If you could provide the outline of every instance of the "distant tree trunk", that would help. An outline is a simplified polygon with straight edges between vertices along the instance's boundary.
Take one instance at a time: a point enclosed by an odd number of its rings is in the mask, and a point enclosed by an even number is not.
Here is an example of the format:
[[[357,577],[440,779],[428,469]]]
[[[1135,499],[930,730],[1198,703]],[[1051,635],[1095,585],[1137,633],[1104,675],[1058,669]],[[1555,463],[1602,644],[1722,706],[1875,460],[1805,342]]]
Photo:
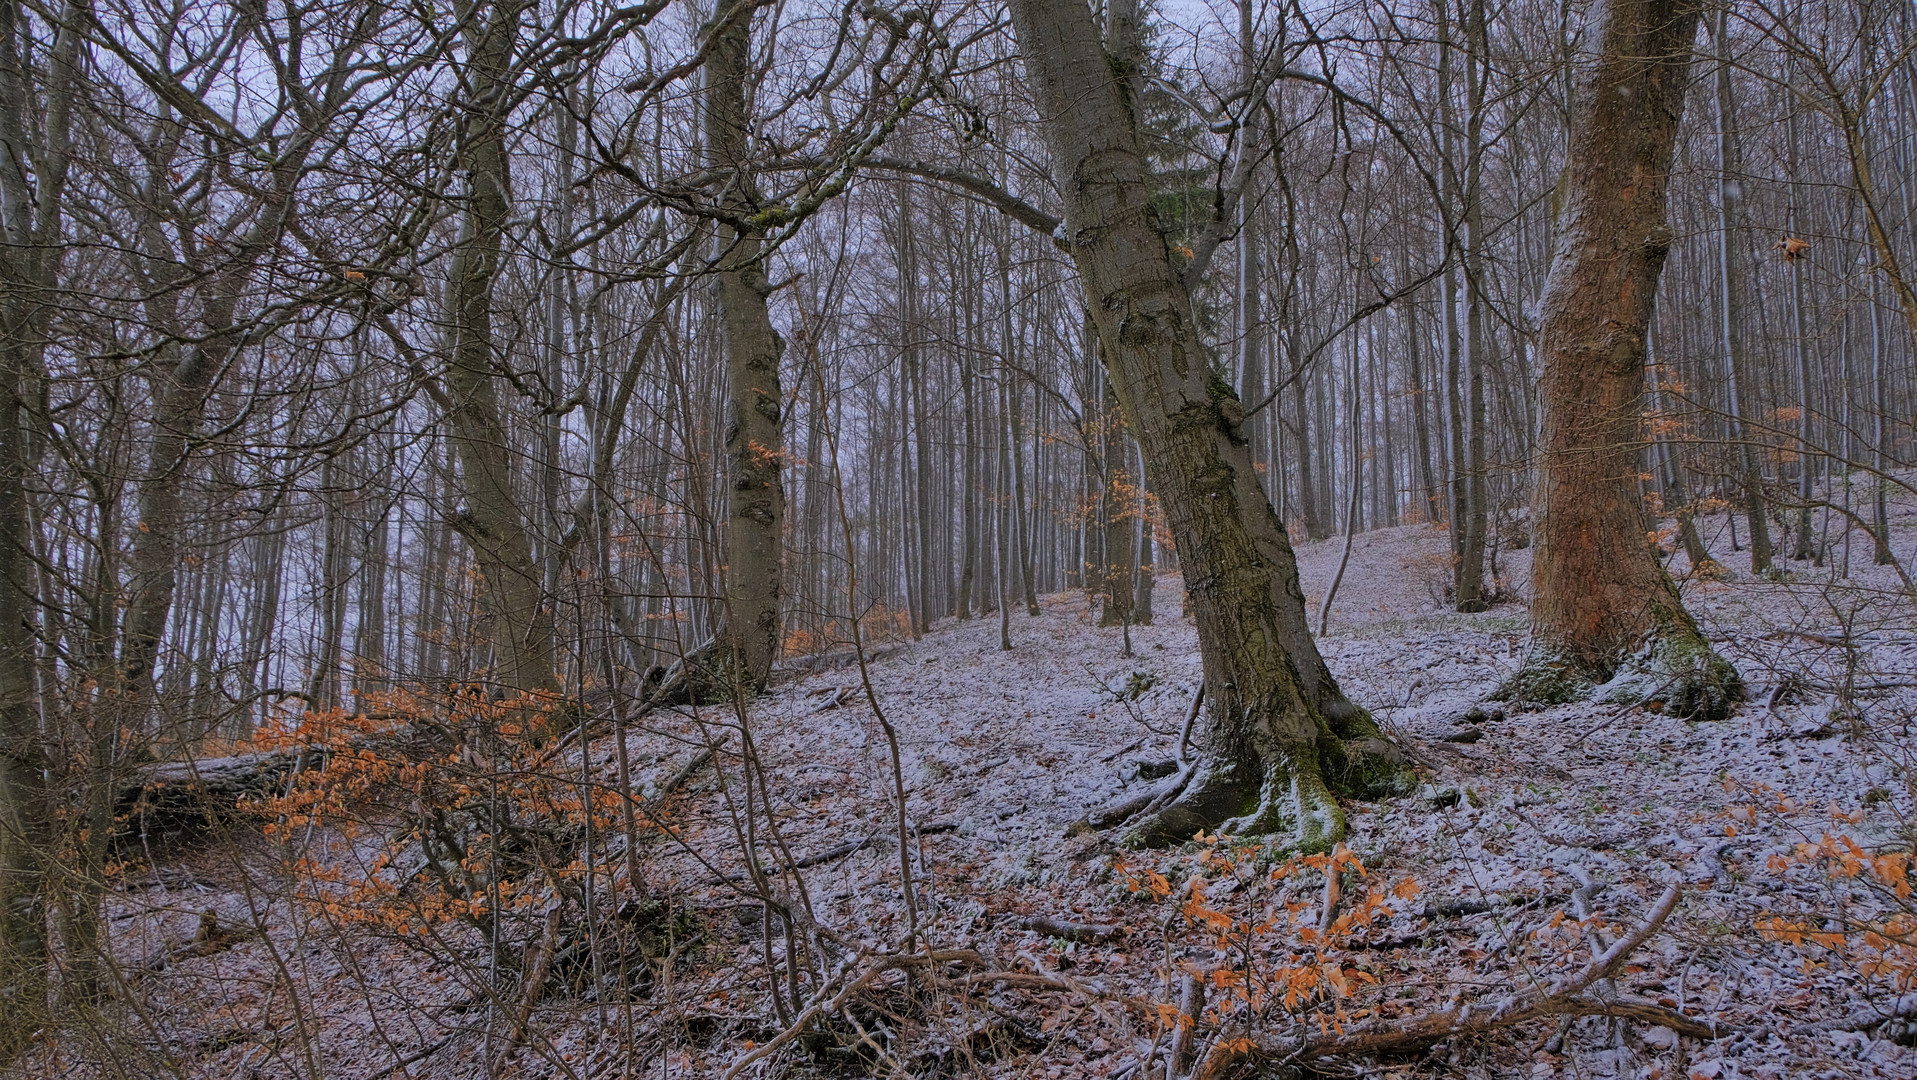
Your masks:
[[[1672,235],[1663,210],[1701,0],[1611,0],[1596,34],[1598,53],[1580,88],[1571,136],[1569,189],[1542,306],[1543,398],[1545,405],[1530,651],[1522,668],[1497,693],[1508,700],[1559,702],[1578,698],[1594,683],[1611,681],[1616,697],[1655,701],[1678,715],[1722,718],[1741,694],[1736,670],[1710,650],[1646,539],[1647,525],[1638,484],[1647,328]]]
[[[35,479],[33,387],[43,383],[47,322],[62,301],[56,295],[65,247],[58,242],[63,228],[71,109],[79,73],[77,57],[81,35],[75,11],[65,11],[44,71],[28,70],[32,28],[21,3],[0,1],[0,246],[0,417],[0,1014],[0,1069],[11,1063],[39,1030],[47,1012],[51,955],[48,927],[47,856],[53,831],[54,809],[47,781],[49,766],[36,696],[37,628],[41,615],[29,486]]]
[[[338,454],[329,454],[323,462],[320,475],[319,507],[322,539],[318,604],[319,609],[320,633],[314,667],[307,690],[310,706],[316,712],[328,712],[341,707],[341,646],[345,619],[349,528],[345,506],[346,501]]]
[[[720,204],[728,219],[720,226],[717,289],[728,385],[724,438],[727,466],[727,631],[742,686],[753,693],[765,686],[781,645],[782,551],[784,520],[782,396],[779,366],[785,344],[772,325],[767,302],[771,289],[763,263],[763,236],[739,224],[759,210],[761,200],[750,164],[752,152],[745,94],[750,71],[752,15],[759,5],[748,0],[724,5],[711,25],[705,68],[705,130],[710,167],[725,177]]]
[[[1812,500],[1817,458],[1812,454],[1813,414],[1811,395],[1814,384],[1810,364],[1804,279],[1808,272],[1789,245],[1789,240],[1802,237],[1805,232],[1803,193],[1799,179],[1797,103],[1794,99],[1787,105],[1786,120],[1790,202],[1786,220],[1786,243],[1784,254],[1791,280],[1790,298],[1796,382],[1795,390],[1798,401],[1798,509],[1792,558],[1801,561],[1816,559],[1821,565],[1821,546],[1813,534]]]
[[[1258,202],[1247,192],[1238,205],[1238,297],[1240,401],[1254,403],[1264,401],[1266,377],[1265,327],[1261,293],[1264,267],[1257,217]],[[1239,77],[1247,87],[1255,83],[1259,61],[1255,30],[1255,0],[1238,0]],[[1242,136],[1248,153],[1256,153],[1261,147],[1261,108],[1248,108]],[[1248,432],[1253,462],[1274,460],[1262,434],[1269,426],[1262,417]],[[1282,490],[1282,482],[1269,485],[1272,491]]]
[[[1310,410],[1307,398],[1307,377],[1301,376],[1293,382],[1293,394],[1297,423],[1292,427],[1293,441],[1293,454],[1298,470],[1298,485],[1299,511],[1309,540],[1321,540],[1330,535],[1320,512],[1312,463],[1317,449],[1311,438]]]
[[[263,695],[268,686],[271,645],[278,622],[279,596],[285,540],[285,525],[277,513],[262,522],[248,544],[248,568],[251,585],[248,596],[248,609],[242,632],[239,669],[243,706],[234,711],[228,735],[236,741],[251,734],[255,716],[263,723],[267,716]],[[429,565],[422,577],[422,587],[432,573]]]
[[[1154,619],[1153,606],[1154,572],[1153,527],[1145,478],[1143,452],[1134,444],[1134,458],[1137,477],[1138,499],[1136,514],[1138,553],[1134,571],[1135,591],[1132,609],[1132,621],[1138,625],[1151,625]]]
[[[1413,409],[1414,441],[1423,496],[1424,521],[1435,524],[1443,519],[1442,496],[1435,469],[1430,428],[1427,383],[1423,365],[1422,336],[1416,316],[1416,305],[1408,305],[1405,310],[1406,351]],[[1400,269],[1405,277],[1409,277],[1408,256]]]
[[[1028,616],[1036,617],[1041,614],[1037,601],[1034,561],[1037,528],[1027,509],[1025,437],[1022,413],[1023,385],[1016,363],[1019,340],[1015,332],[1013,306],[1010,225],[1007,221],[995,235],[997,242],[997,276],[1000,287],[1000,346],[1004,364],[1001,375],[1006,387],[1004,397],[1011,465],[1010,541],[1015,547],[1014,557],[1018,574],[1019,595],[1023,598]],[[1012,586],[1007,581],[1005,588],[1009,596]]]
[[[1104,627],[1131,625],[1134,594],[1133,565],[1136,549],[1132,533],[1134,492],[1130,490],[1129,471],[1126,460],[1124,427],[1116,390],[1110,378],[1104,378],[1103,406],[1098,414],[1099,458],[1103,480],[1100,507],[1101,531],[1101,588],[1103,603],[1099,626]]]
[[[977,585],[980,566],[980,536],[978,460],[978,417],[979,403],[974,384],[973,366],[982,344],[977,315],[982,283],[969,273],[962,273],[963,293],[958,300],[959,313],[963,320],[963,346],[957,359],[961,393],[961,457],[958,481],[961,525],[959,556],[961,564],[958,586],[954,595],[955,614],[962,621],[972,617],[972,594]],[[980,589],[979,608],[981,614],[991,609],[991,602]],[[971,214],[968,204],[966,237],[973,237]],[[990,559],[985,561],[986,577],[990,576]]]
[[[1761,457],[1754,439],[1746,427],[1743,412],[1746,370],[1742,336],[1744,315],[1740,292],[1744,279],[1735,239],[1742,196],[1741,160],[1731,76],[1728,35],[1729,3],[1718,6],[1714,34],[1718,50],[1726,54],[1717,65],[1715,83],[1718,132],[1719,170],[1717,181],[1718,241],[1721,300],[1721,331],[1725,368],[1727,412],[1740,466],[1739,477],[1749,526],[1752,573],[1765,573],[1772,568],[1773,553],[1763,487]]]
[[[387,654],[387,607],[386,602],[387,566],[392,556],[389,549],[391,542],[390,511],[382,494],[374,496],[376,517],[368,524],[360,549],[359,598],[353,662],[355,707],[361,711],[367,708],[367,696],[385,690],[389,684],[390,664]]]
[[[1323,847],[1344,832],[1343,814],[1325,782],[1347,780],[1348,757],[1295,665],[1281,607],[1287,584],[1271,554],[1290,554],[1284,532],[1259,484],[1240,427],[1244,412],[1232,388],[1212,369],[1200,337],[1191,298],[1152,206],[1125,78],[1109,78],[1115,60],[1100,49],[1089,6],[1081,0],[1014,0],[1011,7],[1028,79],[1034,89],[1066,209],[1068,235],[1106,354],[1108,369],[1167,509],[1197,626],[1208,688],[1217,687],[1209,712],[1209,742],[1204,767],[1179,800],[1134,834],[1135,841],[1163,841],[1215,824],[1239,832],[1286,830],[1303,846]],[[1368,717],[1354,710],[1349,733],[1375,734]]]
[[[1493,339],[1488,326],[1484,282],[1483,163],[1483,131],[1486,87],[1483,69],[1488,49],[1484,0],[1468,0],[1465,13],[1467,112],[1465,147],[1467,158],[1463,184],[1464,214],[1463,263],[1466,287],[1465,410],[1463,416],[1465,460],[1460,470],[1464,514],[1458,526],[1458,558],[1455,604],[1459,612],[1481,612],[1488,607],[1483,578],[1489,514],[1486,468],[1486,422],[1485,377],[1491,362],[1489,354]]]
[[[1873,509],[1870,532],[1873,539],[1873,564],[1882,566],[1894,563],[1894,555],[1890,546],[1887,468],[1888,458],[1886,415],[1890,407],[1882,308],[1877,299],[1876,281],[1873,277],[1868,292],[1871,326],[1871,390],[1874,401],[1872,411],[1872,471],[1870,475]]]
[[[1443,407],[1449,495],[1447,516],[1453,561],[1453,603],[1460,598],[1459,579],[1464,572],[1465,534],[1469,517],[1469,459],[1466,446],[1467,424],[1463,391],[1463,338],[1459,330],[1457,273],[1458,247],[1455,235],[1447,233],[1444,242],[1445,267],[1440,278],[1440,337],[1443,361]],[[1450,25],[1450,0],[1435,0],[1437,47],[1436,83],[1440,132],[1442,186],[1449,209],[1462,202],[1464,193],[1457,166],[1458,142],[1452,86],[1452,45]],[[1447,213],[1447,228],[1454,226]]]
[[[1679,538],[1689,561],[1692,573],[1713,573],[1718,568],[1709,555],[1696,526],[1694,510],[1685,478],[1683,465],[1677,449],[1669,438],[1654,430],[1652,434],[1654,455],[1662,474],[1666,509],[1673,514],[1678,528]],[[1664,409],[1657,365],[1651,345],[1654,340],[1654,325],[1647,325],[1646,348],[1649,403],[1654,416]]]

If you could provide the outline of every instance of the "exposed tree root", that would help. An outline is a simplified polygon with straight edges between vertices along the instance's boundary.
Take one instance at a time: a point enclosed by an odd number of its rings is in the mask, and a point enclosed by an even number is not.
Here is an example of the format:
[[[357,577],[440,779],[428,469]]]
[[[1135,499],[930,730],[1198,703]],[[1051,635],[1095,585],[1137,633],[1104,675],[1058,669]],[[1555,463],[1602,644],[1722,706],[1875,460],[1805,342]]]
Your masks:
[[[1238,775],[1240,770],[1216,763],[1207,762],[1183,773],[1185,782],[1169,790],[1151,805],[1141,808],[1142,820],[1127,831],[1122,842],[1129,847],[1161,847],[1181,842],[1203,829],[1213,827],[1245,811],[1249,799],[1247,788]]]
[[[1268,757],[1254,810],[1220,824],[1219,831],[1237,835],[1286,834],[1290,839],[1287,848],[1307,852],[1328,851],[1345,836],[1346,823],[1342,808],[1324,780],[1316,760],[1297,753],[1274,752]]]
[[[1344,836],[1345,822],[1338,795],[1366,799],[1401,796],[1416,788],[1416,771],[1409,758],[1360,712],[1367,735],[1347,742],[1330,736],[1320,740],[1313,753],[1270,751],[1261,776],[1254,780],[1246,775],[1251,769],[1230,767],[1211,760],[1187,765],[1167,782],[1088,814],[1089,824],[1100,829],[1135,820],[1121,842],[1128,847],[1161,847],[1181,842],[1203,829],[1246,835],[1274,834],[1289,837],[1284,846],[1295,851],[1329,850]]]
[[[1671,626],[1645,640],[1638,651],[1612,666],[1580,660],[1566,651],[1535,644],[1523,665],[1490,696],[1491,700],[1550,705],[1593,699],[1616,705],[1642,705],[1673,715],[1696,720],[1725,720],[1744,695],[1744,685],[1735,667],[1716,653],[1693,626]]]

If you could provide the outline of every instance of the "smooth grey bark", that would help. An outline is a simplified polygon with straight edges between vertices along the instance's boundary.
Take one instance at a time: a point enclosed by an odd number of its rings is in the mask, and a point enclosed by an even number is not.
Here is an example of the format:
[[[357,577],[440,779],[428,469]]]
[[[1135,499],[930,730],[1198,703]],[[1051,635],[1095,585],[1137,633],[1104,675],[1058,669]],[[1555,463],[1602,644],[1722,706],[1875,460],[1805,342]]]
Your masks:
[[[1455,526],[1458,546],[1455,605],[1459,612],[1481,612],[1489,606],[1483,583],[1489,512],[1488,503],[1485,379],[1490,363],[1491,334],[1486,324],[1483,189],[1485,87],[1484,68],[1488,46],[1484,0],[1465,0],[1465,48],[1467,115],[1463,150],[1467,157],[1461,185],[1463,202],[1463,267],[1465,282],[1465,407],[1462,415],[1464,460],[1461,470],[1464,514]]]
[[[1100,627],[1128,627],[1132,623],[1135,588],[1133,561],[1137,552],[1132,533],[1135,497],[1126,458],[1124,425],[1115,387],[1108,377],[1104,381],[1103,406],[1098,415],[1098,463],[1102,482],[1099,515],[1102,529],[1099,584],[1102,601]]]
[[[1154,549],[1153,522],[1150,510],[1150,496],[1144,471],[1144,455],[1134,440],[1131,445],[1134,464],[1137,475],[1138,501],[1136,512],[1138,552],[1134,568],[1135,591],[1132,606],[1132,620],[1137,625],[1151,625],[1154,619],[1153,602],[1154,578]]]
[[[1027,465],[1022,407],[1024,388],[1019,366],[1021,341],[1016,331],[1012,285],[1012,246],[1010,222],[1002,222],[994,232],[999,299],[999,332],[1002,363],[1000,377],[1005,385],[1003,404],[1011,472],[1009,518],[1013,562],[1018,575],[1018,594],[1024,602],[1028,616],[1039,616],[1034,568],[1036,528],[1028,509],[1026,486]],[[1012,595],[1012,583],[1005,584],[1007,594]]]

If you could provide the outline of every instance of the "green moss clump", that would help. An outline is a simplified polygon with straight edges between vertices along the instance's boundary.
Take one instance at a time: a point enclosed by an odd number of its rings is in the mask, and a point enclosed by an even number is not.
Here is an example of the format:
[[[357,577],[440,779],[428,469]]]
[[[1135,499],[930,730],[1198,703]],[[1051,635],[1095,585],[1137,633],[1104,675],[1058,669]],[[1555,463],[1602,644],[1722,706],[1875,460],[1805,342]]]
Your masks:
[[[1578,672],[1573,663],[1561,658],[1533,655],[1490,696],[1489,700],[1544,705],[1560,705],[1583,700],[1590,692],[1592,682]]]
[[[1326,783],[1315,760],[1304,760],[1293,754],[1281,753],[1269,761],[1252,811],[1220,825],[1219,832],[1242,835],[1281,835],[1289,838],[1283,849],[1294,854],[1330,851],[1346,834],[1346,821],[1342,808]]]
[[[1372,800],[1402,797],[1416,790],[1418,783],[1417,771],[1400,749],[1380,736],[1344,742],[1340,747],[1340,766],[1334,770],[1326,761],[1326,779],[1337,793],[1353,798]]]
[[[1670,714],[1694,720],[1711,721],[1726,719],[1746,694],[1740,674],[1732,664],[1717,654],[1694,628],[1679,628],[1657,638],[1633,664],[1642,666],[1644,680],[1654,685],[1642,699]]]

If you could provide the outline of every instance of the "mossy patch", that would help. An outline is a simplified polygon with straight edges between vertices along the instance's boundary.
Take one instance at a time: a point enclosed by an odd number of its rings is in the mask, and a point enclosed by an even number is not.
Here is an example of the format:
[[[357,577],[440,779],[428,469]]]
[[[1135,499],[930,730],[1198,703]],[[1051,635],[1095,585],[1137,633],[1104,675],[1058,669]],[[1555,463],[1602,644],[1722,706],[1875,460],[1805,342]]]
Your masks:
[[[1340,745],[1337,768],[1321,754],[1326,780],[1339,795],[1366,800],[1377,800],[1405,796],[1418,787],[1417,771],[1399,747],[1378,735],[1368,738],[1351,740]]]
[[[1618,706],[1641,704],[1654,710],[1696,720],[1726,719],[1745,693],[1736,667],[1717,654],[1688,618],[1666,620],[1662,630],[1646,638],[1637,651],[1607,671],[1535,648],[1522,667],[1492,694],[1489,699],[1549,706],[1591,699]]]
[[[1593,685],[1592,680],[1580,673],[1572,662],[1560,657],[1532,654],[1522,666],[1489,696],[1489,700],[1504,701],[1516,704],[1559,705],[1584,700],[1589,694]]]
[[[1316,760],[1302,760],[1291,754],[1280,754],[1268,761],[1253,811],[1223,823],[1218,831],[1238,835],[1277,835],[1286,837],[1285,850],[1295,854],[1330,851],[1346,834],[1346,822],[1343,810],[1321,773]]]
[[[1660,635],[1623,666],[1613,684],[1629,679],[1631,699],[1675,716],[1702,721],[1725,720],[1744,696],[1744,686],[1736,667],[1713,651],[1700,633],[1680,627],[1674,632]]]

